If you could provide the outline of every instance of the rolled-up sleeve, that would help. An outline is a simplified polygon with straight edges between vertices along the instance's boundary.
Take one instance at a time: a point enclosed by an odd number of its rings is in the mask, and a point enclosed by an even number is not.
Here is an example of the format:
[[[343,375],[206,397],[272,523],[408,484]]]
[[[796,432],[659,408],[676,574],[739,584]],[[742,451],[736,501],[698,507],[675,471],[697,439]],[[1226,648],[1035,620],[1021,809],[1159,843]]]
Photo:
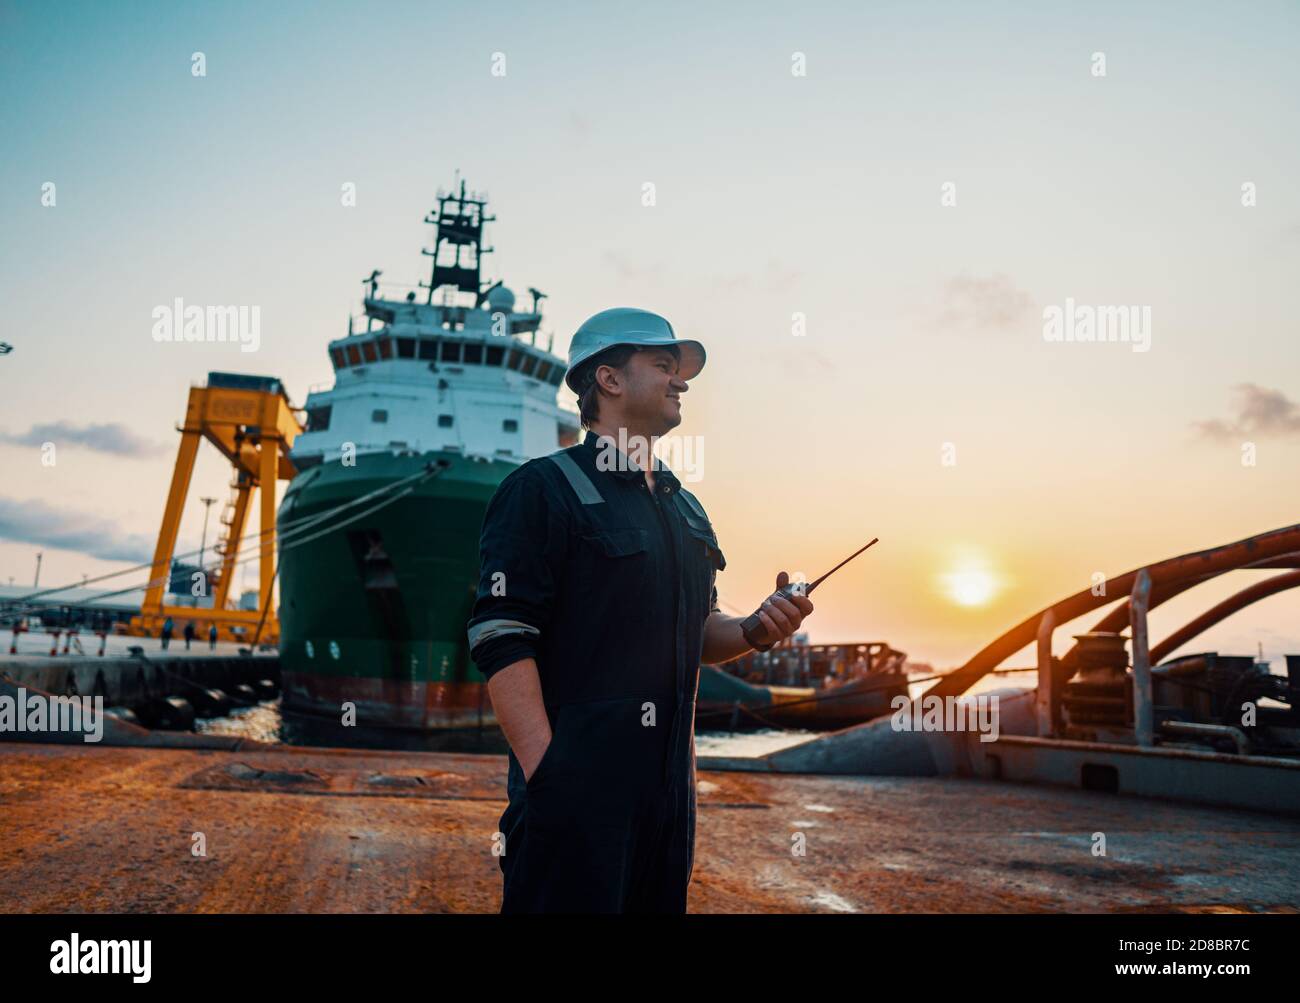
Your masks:
[[[506,476],[489,502],[480,539],[480,576],[475,601],[467,627],[470,656],[485,679],[523,658],[536,658],[551,623],[552,607],[562,572],[568,535],[561,513],[550,497],[545,480],[527,465]]]

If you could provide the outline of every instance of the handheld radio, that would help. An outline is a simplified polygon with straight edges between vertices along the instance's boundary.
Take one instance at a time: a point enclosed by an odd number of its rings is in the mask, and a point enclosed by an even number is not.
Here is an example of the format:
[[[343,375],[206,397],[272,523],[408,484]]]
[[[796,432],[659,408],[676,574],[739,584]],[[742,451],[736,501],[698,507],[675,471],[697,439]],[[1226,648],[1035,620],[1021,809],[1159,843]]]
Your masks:
[[[822,582],[839,569],[878,541],[877,537],[811,583],[790,583],[773,593],[789,600],[796,595],[809,595]],[[758,638],[764,635],[766,629],[756,611],[743,620],[741,624],[742,632],[747,642],[757,649],[763,649],[763,643]]]

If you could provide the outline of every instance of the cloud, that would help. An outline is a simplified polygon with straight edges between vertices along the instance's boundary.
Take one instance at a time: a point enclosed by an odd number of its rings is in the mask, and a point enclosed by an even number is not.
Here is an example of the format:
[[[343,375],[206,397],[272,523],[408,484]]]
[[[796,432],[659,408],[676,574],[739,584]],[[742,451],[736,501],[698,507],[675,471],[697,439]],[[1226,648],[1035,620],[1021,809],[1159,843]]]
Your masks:
[[[984,278],[962,274],[949,279],[944,286],[943,307],[938,322],[943,327],[960,326],[987,329],[1010,329],[1030,314],[1033,304],[1028,294],[1017,288],[1007,275],[997,274]]]
[[[1233,387],[1237,413],[1233,420],[1211,419],[1192,423],[1203,437],[1218,440],[1235,440],[1245,438],[1265,438],[1300,434],[1300,407],[1281,391],[1266,389],[1250,382]]]
[[[40,447],[46,442],[54,442],[56,446],[69,445],[79,445],[95,451],[129,457],[152,457],[162,454],[166,449],[160,444],[141,439],[121,423],[93,424],[79,427],[63,421],[33,425],[26,433],[16,434],[0,432],[0,441],[15,445]]]
[[[94,515],[53,507],[43,500],[22,501],[0,497],[0,539],[73,551],[104,560],[142,563],[151,559],[155,541],[139,534],[124,535],[117,526]]]

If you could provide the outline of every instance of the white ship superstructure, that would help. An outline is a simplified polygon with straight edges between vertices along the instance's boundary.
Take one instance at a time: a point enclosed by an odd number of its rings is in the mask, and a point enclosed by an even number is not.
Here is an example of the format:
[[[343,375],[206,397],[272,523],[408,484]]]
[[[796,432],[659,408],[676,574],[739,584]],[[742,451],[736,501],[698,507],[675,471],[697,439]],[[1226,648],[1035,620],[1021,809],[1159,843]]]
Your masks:
[[[538,343],[543,294],[533,289],[528,311],[516,311],[516,295],[500,282],[479,291],[479,273],[481,226],[494,218],[483,216],[484,200],[467,196],[463,180],[458,193],[439,193],[440,209],[425,219],[439,226],[435,249],[423,252],[436,260],[425,303],[413,291],[403,300],[378,296],[378,270],[366,280],[371,292],[364,299],[364,330],[350,319],[348,335],[328,345],[336,379],[332,388],[310,391],[306,402],[307,426],[294,445],[292,457],[300,470],[344,456],[346,450],[362,453],[451,451],[467,456],[521,462],[577,441],[578,415],[556,404],[557,388],[562,385],[566,361]]]

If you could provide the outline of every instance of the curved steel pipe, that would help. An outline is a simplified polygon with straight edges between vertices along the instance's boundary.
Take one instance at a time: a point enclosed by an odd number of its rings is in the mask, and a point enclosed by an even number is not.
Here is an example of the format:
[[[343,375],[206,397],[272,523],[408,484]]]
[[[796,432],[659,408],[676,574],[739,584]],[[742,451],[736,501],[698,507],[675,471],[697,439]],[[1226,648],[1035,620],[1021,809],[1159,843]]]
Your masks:
[[[1153,591],[1150,603],[1152,609],[1182,592],[1231,570],[1292,568],[1300,566],[1300,553],[1293,552],[1247,563],[1237,568],[1228,568],[1216,573],[1172,584],[1167,588]],[[1090,630],[1095,631],[1120,632],[1131,623],[1130,602],[1126,601],[1110,612]],[[1077,669],[1077,644],[1060,659],[1063,678],[1067,680]],[[1153,665],[1159,661],[1153,656]]]
[[[1276,575],[1241,590],[1193,619],[1151,649],[1150,656],[1153,665],[1158,663],[1185,643],[1234,613],[1268,596],[1300,586],[1300,571],[1292,571],[1280,575]]]
[[[959,695],[1011,655],[1034,642],[1043,615],[1051,609],[1058,623],[1065,623],[1132,592],[1139,568],[1106,581],[1106,595],[1095,595],[1090,587],[1037,612],[987,645],[960,668],[938,680],[925,694],[937,696]],[[1153,592],[1162,593],[1164,588],[1177,585],[1179,591],[1212,576],[1300,551],[1300,525],[1293,525],[1222,546],[1173,558],[1148,566]],[[1127,620],[1127,604],[1121,607]]]

